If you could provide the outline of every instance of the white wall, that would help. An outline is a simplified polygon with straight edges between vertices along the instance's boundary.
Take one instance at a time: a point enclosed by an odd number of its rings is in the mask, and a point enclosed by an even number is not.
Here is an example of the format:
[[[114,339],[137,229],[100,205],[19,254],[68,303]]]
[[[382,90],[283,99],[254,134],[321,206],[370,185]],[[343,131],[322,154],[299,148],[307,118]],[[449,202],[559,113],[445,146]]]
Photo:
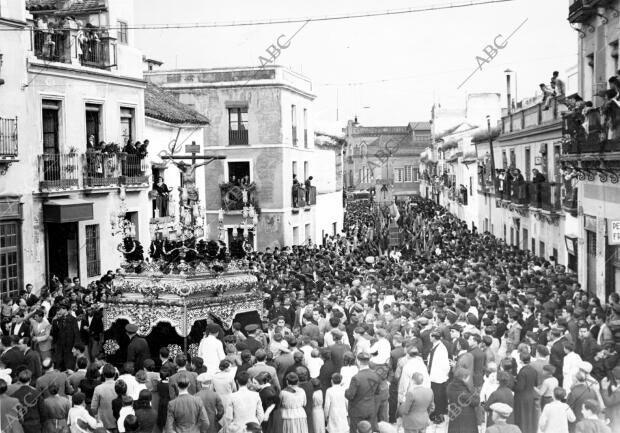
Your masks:
[[[313,241],[319,245],[322,240],[322,233],[323,231],[328,234],[333,234],[333,223],[337,223],[337,233],[341,233],[343,226],[343,217],[342,194],[342,190],[330,193],[317,195],[317,203],[315,211],[315,233]]]

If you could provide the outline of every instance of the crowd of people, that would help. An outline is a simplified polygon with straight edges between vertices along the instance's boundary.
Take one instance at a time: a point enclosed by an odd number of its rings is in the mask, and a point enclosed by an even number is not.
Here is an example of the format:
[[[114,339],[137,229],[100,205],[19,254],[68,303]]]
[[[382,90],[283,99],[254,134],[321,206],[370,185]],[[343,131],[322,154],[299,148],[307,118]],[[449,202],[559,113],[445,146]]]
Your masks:
[[[256,274],[267,299],[262,321],[242,328],[238,322],[227,332],[211,320],[194,358],[180,352],[173,359],[165,346],[154,354],[134,323],[124,327],[129,340],[126,362],[118,368],[106,361],[102,348],[101,302],[110,291],[113,272],[86,290],[78,281],[57,282],[38,296],[29,285],[16,299],[3,298],[0,368],[0,429],[18,433],[103,432],[188,432],[347,433],[393,432],[418,433],[443,428],[449,433],[539,433],[620,432],[620,370],[616,341],[620,312],[620,298],[614,293],[604,303],[583,291],[573,273],[484,233],[474,233],[461,221],[433,202],[417,197],[391,205],[386,218],[400,227],[421,223],[432,239],[431,255],[412,251],[399,257],[381,248],[372,232],[379,212],[366,200],[348,203],[343,234],[324,238],[321,245],[278,248],[247,254],[243,266]]]

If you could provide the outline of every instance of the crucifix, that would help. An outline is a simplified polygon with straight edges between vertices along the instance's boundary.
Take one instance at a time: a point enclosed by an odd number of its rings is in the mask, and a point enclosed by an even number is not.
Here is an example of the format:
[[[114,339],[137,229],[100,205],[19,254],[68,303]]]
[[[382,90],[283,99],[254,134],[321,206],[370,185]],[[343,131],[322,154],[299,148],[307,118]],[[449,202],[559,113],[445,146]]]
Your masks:
[[[198,189],[196,188],[195,169],[201,166],[205,166],[216,160],[221,160],[226,158],[225,156],[215,155],[197,155],[201,147],[193,142],[192,145],[186,145],[186,151],[191,155],[163,155],[162,159],[169,160],[179,169],[182,175],[181,195],[182,199],[180,201],[181,206],[188,206],[190,207],[198,201]],[[187,164],[186,159],[190,159],[191,163]],[[198,163],[197,160],[203,161]]]

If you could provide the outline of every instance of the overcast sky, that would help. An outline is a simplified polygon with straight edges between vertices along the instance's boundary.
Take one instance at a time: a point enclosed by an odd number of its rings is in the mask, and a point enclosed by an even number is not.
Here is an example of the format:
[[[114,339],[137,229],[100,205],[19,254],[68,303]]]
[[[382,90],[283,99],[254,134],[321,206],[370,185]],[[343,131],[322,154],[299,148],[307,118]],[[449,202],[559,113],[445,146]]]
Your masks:
[[[473,92],[499,92],[505,97],[505,68],[517,71],[518,99],[535,95],[539,82],[548,81],[552,71],[558,69],[564,77],[567,69],[577,64],[577,32],[571,29],[567,20],[569,0],[515,0],[510,2],[402,15],[308,23],[295,37],[275,62],[307,75],[312,81],[317,96],[313,110],[317,128],[334,132],[356,114],[363,125],[403,125],[410,121],[429,120],[433,101],[456,107],[463,106],[465,94]],[[163,61],[165,69],[211,67],[260,66],[259,56],[267,56],[265,50],[282,34],[290,36],[301,27],[299,22],[265,26],[172,30],[136,30],[136,44],[147,56]],[[230,2],[207,0],[134,0],[136,24],[215,22],[320,16],[446,4],[450,0],[316,0],[303,2],[296,0],[237,0]],[[524,25],[512,36],[505,48],[501,50],[458,91],[457,87],[477,68],[476,56],[485,56],[483,49],[500,34],[505,38],[527,19]]]

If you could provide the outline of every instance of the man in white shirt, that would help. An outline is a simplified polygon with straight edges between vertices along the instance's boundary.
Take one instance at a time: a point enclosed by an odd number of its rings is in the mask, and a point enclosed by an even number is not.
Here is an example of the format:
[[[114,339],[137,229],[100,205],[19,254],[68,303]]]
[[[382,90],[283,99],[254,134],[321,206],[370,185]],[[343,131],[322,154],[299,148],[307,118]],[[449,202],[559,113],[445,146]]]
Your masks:
[[[230,422],[234,422],[243,426],[250,422],[255,422],[259,424],[263,421],[264,412],[259,394],[255,391],[251,391],[246,387],[249,380],[249,373],[246,371],[238,374],[237,379],[239,386],[239,390],[231,394],[225,413],[226,419]]]
[[[370,354],[371,345],[369,340],[365,336],[365,331],[363,327],[357,327],[354,331],[355,344],[354,349],[356,356],[363,352]]]
[[[328,347],[334,344],[335,342],[332,332],[335,329],[339,329],[340,319],[332,316],[329,320],[330,325],[332,328],[329,332],[325,333],[324,338],[324,347]],[[343,336],[342,337],[342,343],[346,344],[350,346],[348,336],[346,332],[342,332]]]
[[[449,357],[448,351],[441,339],[441,333],[436,330],[430,333],[432,348],[428,360],[428,364],[429,376],[434,397],[435,408],[430,417],[436,422],[441,422],[447,413],[448,405],[446,393],[450,370]]]
[[[563,381],[562,386],[566,391],[568,395],[572,387],[575,382],[575,376],[578,372],[582,363],[582,359],[578,354],[574,352],[574,345],[572,341],[568,341],[564,343],[564,347],[565,355],[563,361]]]
[[[126,383],[127,387],[127,395],[132,396],[138,394],[141,387],[134,376],[135,369],[133,362],[126,362],[123,366],[123,374],[118,377],[118,380],[122,380]]]
[[[198,356],[202,358],[207,369],[207,371],[213,374],[218,371],[220,362],[225,358],[225,354],[222,342],[217,337],[219,330],[218,326],[212,323],[207,326],[207,332],[204,338],[200,342],[198,350]]]
[[[378,329],[376,332],[377,340],[370,348],[371,360],[370,358],[371,365],[387,365],[390,359],[391,351],[391,345],[387,338],[387,332],[383,329]]]

